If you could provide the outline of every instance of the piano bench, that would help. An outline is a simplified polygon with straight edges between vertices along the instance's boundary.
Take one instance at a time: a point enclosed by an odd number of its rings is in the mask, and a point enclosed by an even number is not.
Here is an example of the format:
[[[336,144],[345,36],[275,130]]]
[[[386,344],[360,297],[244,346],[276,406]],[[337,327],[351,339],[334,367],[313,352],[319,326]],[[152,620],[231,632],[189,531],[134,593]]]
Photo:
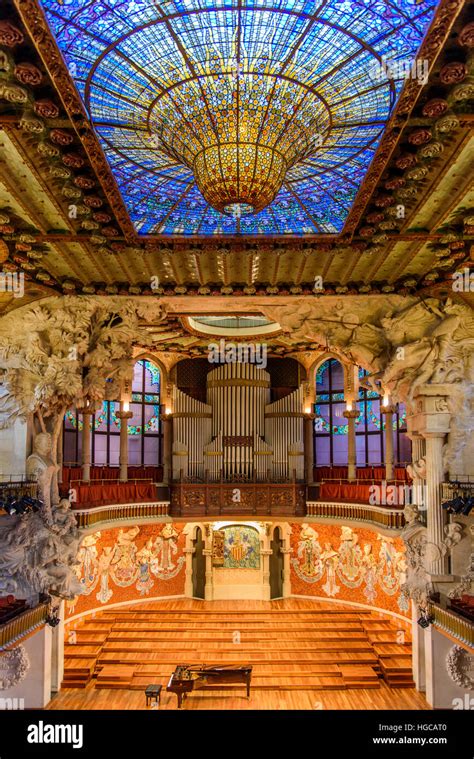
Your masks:
[[[160,706],[160,702],[162,686],[161,684],[151,684],[146,687],[145,691],[146,701],[146,706],[149,706],[153,700]]]

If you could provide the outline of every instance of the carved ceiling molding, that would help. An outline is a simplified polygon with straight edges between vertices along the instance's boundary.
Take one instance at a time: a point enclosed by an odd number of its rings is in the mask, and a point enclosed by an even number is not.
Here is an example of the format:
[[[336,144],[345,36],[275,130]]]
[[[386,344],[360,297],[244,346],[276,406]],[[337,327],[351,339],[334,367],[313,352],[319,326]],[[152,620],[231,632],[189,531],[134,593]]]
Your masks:
[[[106,196],[115,214],[118,223],[126,239],[134,240],[137,236],[135,230],[126,209],[119,190],[100,145],[90,126],[87,114],[76,88],[46,20],[45,16],[35,0],[13,0],[22,21],[36,48],[80,140]]]
[[[383,137],[366,176],[347,218],[343,234],[353,234],[378,183],[382,174],[400,139],[401,128],[408,118],[423,88],[417,79],[410,78],[406,82],[399,97],[398,102],[385,128]],[[418,60],[427,60],[430,73],[438,56],[458,16],[465,5],[464,0],[442,0],[417,55]]]
[[[369,242],[366,253],[377,253],[390,243],[390,232],[398,231],[400,237],[409,230],[418,205],[426,190],[426,181],[441,174],[446,162],[443,158],[444,149],[456,138],[463,143],[463,131],[472,129],[473,118],[468,105],[474,96],[474,86],[472,79],[474,68],[474,43],[469,31],[469,24],[463,26],[467,18],[467,11],[461,14],[463,4],[454,1],[449,6],[459,6],[451,11],[447,7],[444,16],[437,15],[417,58],[430,60],[430,73],[427,83],[419,88],[415,110],[403,128],[397,147],[387,162],[377,192],[371,199],[367,198],[367,210],[362,224],[355,234]],[[473,229],[463,225],[460,218],[458,229],[445,230],[459,233],[458,240],[464,234],[472,234]],[[456,259],[447,264],[450,251],[446,251],[442,269],[452,269]],[[426,239],[440,230],[432,229],[425,235]],[[410,80],[406,84],[411,86],[417,83]],[[461,259],[458,245],[457,260]],[[424,45],[428,45],[428,52],[424,52]],[[452,33],[455,21],[457,31]],[[446,208],[445,217],[450,212]]]

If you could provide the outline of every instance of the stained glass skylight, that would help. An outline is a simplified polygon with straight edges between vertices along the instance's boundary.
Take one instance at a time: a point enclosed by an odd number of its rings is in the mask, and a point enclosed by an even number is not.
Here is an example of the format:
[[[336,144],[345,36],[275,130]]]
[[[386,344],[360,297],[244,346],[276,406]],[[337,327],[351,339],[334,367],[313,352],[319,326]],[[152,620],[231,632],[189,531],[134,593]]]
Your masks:
[[[413,61],[434,12],[437,0],[84,0],[41,0],[48,20],[87,109],[137,231],[142,234],[307,234],[340,232],[377,147],[408,70],[406,61]]]

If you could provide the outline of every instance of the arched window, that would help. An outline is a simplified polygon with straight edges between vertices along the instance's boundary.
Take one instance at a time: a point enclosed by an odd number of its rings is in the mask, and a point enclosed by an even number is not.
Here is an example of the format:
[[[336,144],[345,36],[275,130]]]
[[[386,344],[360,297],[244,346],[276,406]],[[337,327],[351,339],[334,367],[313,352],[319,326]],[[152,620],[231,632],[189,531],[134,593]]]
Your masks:
[[[149,360],[140,360],[135,364],[132,386],[132,400],[130,407],[133,415],[128,421],[128,462],[130,466],[157,466],[161,463],[162,453],[162,433],[160,419],[160,373],[158,368]],[[96,466],[119,466],[120,432],[121,421],[117,416],[120,406],[119,401],[104,401],[100,410],[92,416],[91,463]],[[82,417],[73,409],[66,412],[64,424],[64,433],[63,456],[64,464],[81,463],[82,447]]]
[[[360,413],[356,421],[356,445],[357,465],[361,466],[377,464],[383,464],[385,460],[385,417],[381,414],[382,398],[376,391],[360,387],[357,407]],[[411,443],[406,434],[406,412],[404,404],[398,403],[393,417],[393,441],[394,463],[402,464],[411,461]],[[368,375],[367,371],[359,368],[359,382]]]
[[[132,385],[132,402],[129,406],[134,415],[128,422],[128,433],[129,465],[134,466],[156,466],[160,464],[162,459],[162,426],[160,420],[160,373],[158,368],[148,360],[140,360],[135,364]]]
[[[329,359],[320,366],[316,375],[316,397],[315,412],[317,416],[314,426],[315,435],[314,456],[316,466],[334,466],[347,464],[348,452],[347,421],[343,415],[345,409],[344,394],[344,374],[342,365],[336,359]]]
[[[315,412],[317,416],[314,425],[314,462],[316,466],[335,466],[348,465],[348,425],[343,413],[346,407],[344,399],[344,374],[342,365],[336,359],[328,359],[319,368],[316,375],[316,395]],[[355,421],[357,466],[364,466],[384,463],[384,441],[385,418],[381,413],[381,397],[377,392],[360,387],[357,404],[358,416]],[[403,404],[398,404],[393,417],[393,438],[394,462],[403,464],[411,461],[411,445],[406,433],[406,412]],[[359,369],[359,381],[368,374],[365,370]]]

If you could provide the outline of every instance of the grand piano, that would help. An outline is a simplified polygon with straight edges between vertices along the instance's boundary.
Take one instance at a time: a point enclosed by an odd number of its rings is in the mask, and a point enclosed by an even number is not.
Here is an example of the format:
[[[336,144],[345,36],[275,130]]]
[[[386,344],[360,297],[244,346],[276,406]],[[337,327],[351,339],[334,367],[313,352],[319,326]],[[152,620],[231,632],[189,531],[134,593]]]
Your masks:
[[[171,676],[167,686],[167,691],[173,692],[177,695],[178,701],[178,708],[181,708],[183,701],[189,692],[210,686],[217,687],[221,684],[245,683],[247,690],[247,698],[250,698],[250,686],[252,669],[252,665],[237,665],[229,664],[227,665],[178,665]]]

